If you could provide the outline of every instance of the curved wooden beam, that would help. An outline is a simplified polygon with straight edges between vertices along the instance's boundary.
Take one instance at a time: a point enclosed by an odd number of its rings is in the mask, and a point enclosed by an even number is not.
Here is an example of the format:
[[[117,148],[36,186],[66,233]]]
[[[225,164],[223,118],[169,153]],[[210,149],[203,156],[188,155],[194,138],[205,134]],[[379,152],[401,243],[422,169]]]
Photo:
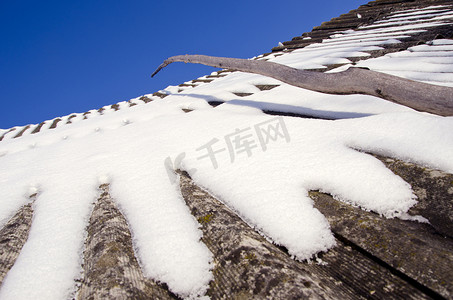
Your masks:
[[[155,76],[159,71],[171,63],[175,62],[196,63],[226,69],[224,68],[268,76],[294,86],[314,91],[331,94],[362,94],[371,95],[421,111],[436,114],[442,116],[453,116],[453,88],[424,83],[366,69],[356,68],[350,68],[345,71],[337,73],[324,73],[297,69],[277,63],[266,61],[196,55],[181,55],[171,57],[164,61],[151,76]]]

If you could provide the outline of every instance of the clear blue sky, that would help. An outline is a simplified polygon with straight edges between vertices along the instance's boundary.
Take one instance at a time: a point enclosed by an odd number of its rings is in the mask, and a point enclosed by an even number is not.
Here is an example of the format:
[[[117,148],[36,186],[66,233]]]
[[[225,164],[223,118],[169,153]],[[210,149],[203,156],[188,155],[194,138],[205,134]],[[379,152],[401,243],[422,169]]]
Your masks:
[[[367,0],[336,0],[314,1],[292,0],[250,0],[210,1],[132,0],[128,1],[106,0],[56,1],[50,0],[34,1],[28,0],[14,1],[0,0],[0,128],[8,128],[18,125],[32,124],[77,112],[82,112],[157,91],[171,85],[176,85],[212,72],[214,68],[185,64],[173,64],[151,79],[150,74],[168,56],[183,54],[200,54],[248,58],[267,52],[281,41],[286,41],[307,31],[311,31],[312,27],[368,2]]]

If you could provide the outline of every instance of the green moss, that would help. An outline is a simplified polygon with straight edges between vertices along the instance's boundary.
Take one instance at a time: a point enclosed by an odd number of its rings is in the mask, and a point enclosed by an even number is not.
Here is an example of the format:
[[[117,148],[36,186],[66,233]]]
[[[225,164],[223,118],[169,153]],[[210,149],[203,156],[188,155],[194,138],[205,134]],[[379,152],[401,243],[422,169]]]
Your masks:
[[[197,219],[200,224],[204,224],[208,223],[212,220],[213,216],[213,214],[207,214],[207,215],[200,217]]]
[[[246,254],[245,254],[244,258],[249,260],[256,259],[256,255],[253,253],[248,253]]]

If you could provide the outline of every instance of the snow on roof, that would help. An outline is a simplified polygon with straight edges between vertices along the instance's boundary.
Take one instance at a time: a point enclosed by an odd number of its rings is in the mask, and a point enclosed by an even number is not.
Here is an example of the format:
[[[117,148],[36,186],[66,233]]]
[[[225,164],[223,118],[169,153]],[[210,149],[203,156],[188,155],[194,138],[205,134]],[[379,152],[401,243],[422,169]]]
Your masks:
[[[62,299],[75,291],[74,279],[80,277],[86,227],[101,184],[110,184],[110,194],[126,218],[133,235],[134,247],[145,275],[166,284],[173,293],[183,297],[204,295],[212,278],[213,255],[202,241],[199,225],[182,199],[174,169],[186,170],[196,183],[221,200],[251,226],[274,243],[285,247],[295,259],[305,260],[336,245],[326,218],[316,209],[308,195],[309,190],[320,190],[331,194],[337,199],[387,217],[426,219],[407,215],[409,208],[417,202],[410,185],[387,169],[380,161],[364,152],[370,152],[407,161],[453,173],[453,118],[428,115],[372,96],[356,95],[328,95],[297,88],[263,76],[224,70],[175,87],[168,87],[156,93],[81,114],[75,114],[32,125],[0,131],[0,226],[4,225],[35,193],[33,222],[28,239],[0,289],[0,299]],[[396,52],[396,48],[436,27],[452,26],[453,10],[451,5],[436,5],[417,10],[409,9],[393,12],[378,21],[352,29],[335,31],[329,37],[297,49],[283,49],[254,59],[264,59],[298,68],[335,72],[351,66],[357,66],[435,84],[453,86],[453,40],[443,37]],[[293,118],[287,114],[309,116],[313,118]]]

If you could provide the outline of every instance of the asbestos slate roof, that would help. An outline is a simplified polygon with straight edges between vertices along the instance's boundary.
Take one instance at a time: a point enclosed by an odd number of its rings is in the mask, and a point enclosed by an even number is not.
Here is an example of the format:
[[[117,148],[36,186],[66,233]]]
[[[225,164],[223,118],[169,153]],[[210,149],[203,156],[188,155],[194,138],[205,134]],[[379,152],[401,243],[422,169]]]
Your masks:
[[[0,164],[5,171],[0,174],[0,299],[61,299],[138,298],[165,299],[207,297],[214,299],[288,299],[311,298],[335,299],[390,298],[418,299],[451,298],[453,294],[453,167],[451,163],[451,134],[435,129],[451,127],[451,118],[432,117],[384,100],[362,95],[326,95],[293,87],[271,78],[228,70],[221,70],[186,83],[106,107],[25,126],[0,131]],[[258,129],[260,124],[273,120],[300,130],[314,122],[322,128],[330,120],[342,120],[343,129],[369,136],[370,145],[364,145],[364,139],[347,140],[350,148],[359,150],[406,181],[419,201],[405,213],[392,217],[392,210],[360,199],[368,197],[366,190],[387,197],[385,189],[369,185],[370,176],[364,174],[357,198],[349,199],[337,188],[314,186],[306,191],[314,206],[328,221],[335,246],[323,244],[313,253],[299,241],[285,238],[298,230],[290,226],[299,223],[275,208],[253,200],[252,194],[263,195],[262,202],[290,193],[293,180],[284,181],[281,190],[266,189],[259,176],[247,179],[248,170],[232,170],[235,176],[204,174],[204,165],[178,165],[176,155],[182,160],[186,154],[169,151],[169,161],[146,156],[151,147],[165,147],[173,135],[169,127],[155,121],[212,112],[214,117],[193,130],[189,122],[181,121],[180,145],[202,146],[186,142],[201,136],[217,139],[222,136],[215,128],[227,114],[235,115],[231,122]],[[420,1],[376,0],[323,24],[255,58],[320,72],[339,72],[350,67],[362,67],[432,84],[453,87],[453,3],[445,0]],[[286,170],[316,168],[310,164],[298,164],[299,156],[289,158],[285,168],[275,169],[282,177],[292,173]],[[217,181],[256,183],[256,190],[234,185],[223,190]],[[300,141],[302,151],[312,136],[291,132],[291,144]],[[76,148],[80,141],[93,148],[79,157],[67,149]],[[432,131],[433,140],[419,141],[412,129]],[[147,200],[153,197],[162,198],[162,191],[152,186],[167,186],[166,192],[176,196],[154,202]],[[153,125],[169,132],[153,141],[143,133],[156,134]],[[36,163],[28,152],[43,148],[42,162]],[[340,131],[325,126],[327,141]],[[53,161],[47,153],[51,153],[60,166],[55,174],[51,174]],[[199,231],[184,230],[194,220],[198,221]],[[429,223],[409,221],[410,216],[423,216]],[[333,144],[318,142],[320,155]],[[124,131],[131,123],[148,129]],[[56,187],[59,178],[71,179],[66,186]],[[352,169],[367,170],[353,163],[355,156],[348,157]],[[267,113],[266,119],[254,115],[257,111]],[[188,237],[180,242],[170,239],[182,235]],[[361,132],[369,124],[379,129]],[[394,140],[386,142],[385,132]],[[158,228],[165,236],[154,235]],[[424,151],[411,152],[417,146]],[[181,209],[190,213],[179,215]],[[344,176],[338,164],[340,178]],[[84,230],[74,230],[73,224]]]

